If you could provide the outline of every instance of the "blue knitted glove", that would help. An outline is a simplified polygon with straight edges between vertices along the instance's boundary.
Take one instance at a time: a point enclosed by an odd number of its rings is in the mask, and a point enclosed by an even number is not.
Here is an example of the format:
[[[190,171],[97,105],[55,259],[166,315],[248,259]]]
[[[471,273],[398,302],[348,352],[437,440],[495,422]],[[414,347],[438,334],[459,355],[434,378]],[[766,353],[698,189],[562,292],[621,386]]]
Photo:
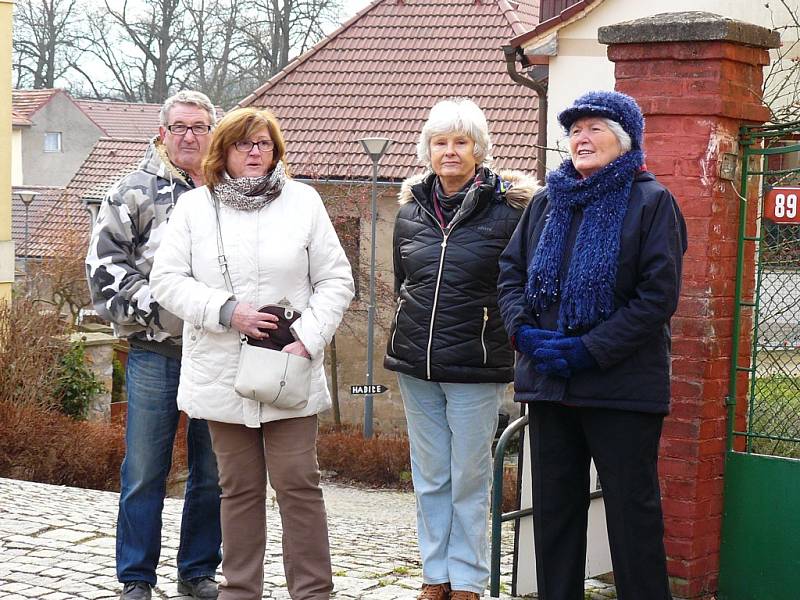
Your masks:
[[[558,331],[539,329],[526,325],[522,325],[518,330],[514,338],[516,348],[521,352],[533,358],[535,352],[542,347],[543,343],[548,340],[559,339],[564,337],[562,333]]]
[[[590,368],[597,368],[597,363],[585,346],[580,337],[564,337],[559,339],[545,340],[539,350],[534,351],[534,359],[537,363],[536,368],[538,372],[545,374],[568,378],[575,372]]]

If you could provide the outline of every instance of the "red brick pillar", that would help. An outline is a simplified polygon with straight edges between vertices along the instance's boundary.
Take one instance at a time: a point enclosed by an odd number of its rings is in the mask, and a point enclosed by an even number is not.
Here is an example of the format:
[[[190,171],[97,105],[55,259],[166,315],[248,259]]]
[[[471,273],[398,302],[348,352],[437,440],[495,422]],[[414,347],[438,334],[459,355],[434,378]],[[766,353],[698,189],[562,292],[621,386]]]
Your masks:
[[[690,244],[684,263],[682,298],[673,322],[672,410],[663,427],[660,467],[666,530],[665,540],[673,593],[686,598],[706,598],[717,590],[722,509],[724,455],[726,447],[726,399],[731,362],[739,203],[737,194],[739,175],[732,181],[721,176],[722,154],[738,154],[738,134],[741,124],[766,122],[770,114],[761,101],[762,67],[770,62],[767,49],[779,45],[778,33],[707,13],[672,13],[601,28],[598,39],[608,45],[608,58],[615,63],[616,89],[635,97],[645,114],[645,146],[647,167],[675,194],[686,219]],[[747,217],[751,227],[755,220],[754,209]]]

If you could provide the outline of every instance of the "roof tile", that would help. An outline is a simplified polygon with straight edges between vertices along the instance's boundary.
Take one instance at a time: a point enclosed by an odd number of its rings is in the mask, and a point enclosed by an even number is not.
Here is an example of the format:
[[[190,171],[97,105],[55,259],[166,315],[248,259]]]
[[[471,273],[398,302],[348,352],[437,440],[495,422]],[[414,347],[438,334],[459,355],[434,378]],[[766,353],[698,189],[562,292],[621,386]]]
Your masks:
[[[26,117],[16,110],[12,108],[12,126],[29,126],[33,123]]]
[[[89,214],[82,202],[83,196],[102,197],[114,183],[124,175],[134,170],[143,158],[148,142],[141,139],[117,139],[101,138],[96,143],[91,152],[62,193],[53,201],[48,204],[35,229],[31,231],[30,243],[31,247],[30,256],[54,256],[66,249],[64,231],[79,232],[85,234],[88,238],[90,223]],[[13,215],[16,222],[17,213]]]
[[[52,98],[56,94],[64,92],[58,89],[36,89],[30,90],[14,89],[12,92],[12,110],[24,118],[29,118]]]
[[[38,193],[28,207],[28,222],[29,242],[33,241],[32,233],[38,228],[42,219],[49,211],[53,204],[57,202],[65,188],[61,187],[27,186],[12,186],[12,236],[15,246],[15,252],[18,257],[26,253],[25,240],[25,205],[17,195],[18,191],[34,191]]]
[[[107,137],[149,140],[158,133],[159,122],[160,104],[133,103],[110,101],[77,99],[76,103],[105,133]]]

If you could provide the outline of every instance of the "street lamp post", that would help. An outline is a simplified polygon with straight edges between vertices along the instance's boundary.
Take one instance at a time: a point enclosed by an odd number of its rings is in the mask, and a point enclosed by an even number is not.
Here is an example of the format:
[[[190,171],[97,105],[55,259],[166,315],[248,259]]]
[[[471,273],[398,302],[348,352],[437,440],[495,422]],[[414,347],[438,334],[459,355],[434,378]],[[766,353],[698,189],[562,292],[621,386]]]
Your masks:
[[[373,350],[375,313],[376,261],[377,184],[378,162],[392,144],[392,140],[385,138],[365,138],[359,140],[364,150],[369,156],[373,163],[372,180],[371,213],[371,250],[369,288],[368,322],[367,329],[367,379],[368,393],[365,397],[363,436],[370,439],[373,434],[373,396],[372,392],[373,380]]]
[[[23,257],[23,267],[25,275],[25,285],[27,290],[29,283],[28,262],[29,248],[29,207],[39,193],[31,190],[18,190],[16,195],[24,205],[25,209],[25,231],[24,235],[25,245],[24,244],[25,253]]]

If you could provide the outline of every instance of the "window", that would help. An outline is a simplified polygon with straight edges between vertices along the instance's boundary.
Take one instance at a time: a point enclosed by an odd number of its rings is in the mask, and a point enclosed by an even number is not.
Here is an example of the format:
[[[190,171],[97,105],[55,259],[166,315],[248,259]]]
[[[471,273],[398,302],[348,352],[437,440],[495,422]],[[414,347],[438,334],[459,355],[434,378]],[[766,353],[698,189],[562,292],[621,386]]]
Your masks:
[[[61,132],[48,132],[45,134],[44,145],[44,153],[54,153],[61,152]]]

